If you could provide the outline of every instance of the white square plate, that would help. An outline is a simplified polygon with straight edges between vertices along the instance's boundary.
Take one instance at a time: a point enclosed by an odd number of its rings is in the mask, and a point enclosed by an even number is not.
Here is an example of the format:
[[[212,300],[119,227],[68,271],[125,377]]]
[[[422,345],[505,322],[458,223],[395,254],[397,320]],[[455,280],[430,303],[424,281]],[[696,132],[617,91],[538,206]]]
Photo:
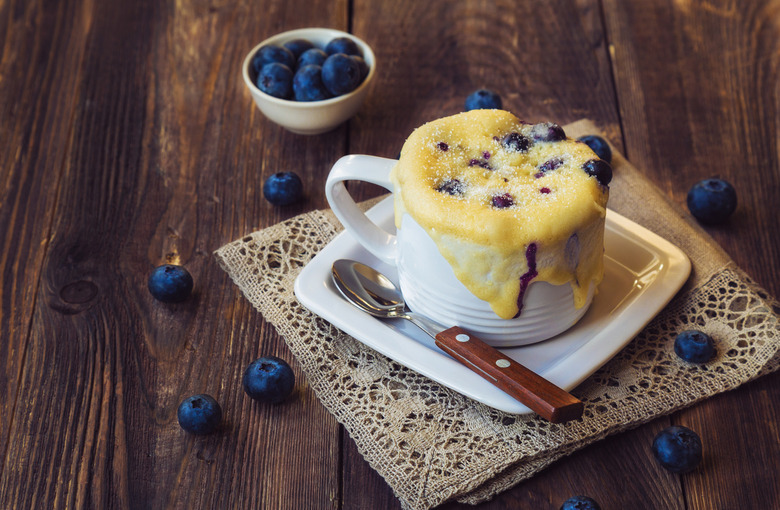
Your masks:
[[[566,390],[571,390],[615,355],[668,303],[685,282],[690,272],[690,261],[680,249],[648,230],[608,209],[606,218],[605,241],[605,271],[604,278],[589,310],[580,321],[567,331],[551,339],[530,345],[499,350]],[[304,306],[372,349],[468,397],[505,412],[516,414],[532,413],[528,408],[440,350],[430,337],[403,319],[381,320],[362,312],[346,301],[331,281],[331,267],[334,261],[341,258],[354,259],[374,267],[398,284],[395,268],[381,262],[360,246],[348,232],[342,232],[306,265],[296,280],[294,290],[297,297]],[[388,197],[368,211],[369,218],[387,231],[394,232],[392,197]]]

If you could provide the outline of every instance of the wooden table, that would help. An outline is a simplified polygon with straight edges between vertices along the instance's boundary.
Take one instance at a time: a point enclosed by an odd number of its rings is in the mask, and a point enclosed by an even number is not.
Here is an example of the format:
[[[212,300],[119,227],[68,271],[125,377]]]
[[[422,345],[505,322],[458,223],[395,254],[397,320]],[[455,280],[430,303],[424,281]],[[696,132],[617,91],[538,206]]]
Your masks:
[[[461,111],[465,95],[482,86],[499,91],[506,108],[529,120],[567,123],[583,117],[593,119],[624,154],[674,200],[683,205],[688,188],[699,179],[719,174],[733,183],[739,192],[739,209],[726,225],[706,228],[745,271],[775,296],[780,296],[780,153],[780,2],[776,1],[462,1],[183,1],[0,0],[0,237],[2,244],[0,293],[0,508],[400,508],[390,489],[362,458],[347,434],[317,401],[280,337],[263,321],[215,262],[212,250],[242,235],[312,209],[327,207],[322,185],[332,163],[344,154],[363,153],[394,157],[411,129],[429,120]],[[571,494],[589,494],[605,508],[703,509],[780,508],[780,441],[778,430],[780,378],[775,374],[581,450],[481,508],[557,508]],[[238,74],[243,57],[259,41],[282,30],[320,25],[351,31],[374,46],[380,73],[359,116],[328,134],[308,137],[292,134],[267,121],[254,106]],[[299,378],[296,399],[282,406],[254,408],[238,382],[246,364],[267,353],[290,359]],[[684,424],[699,431],[706,445],[706,460],[698,471],[682,477],[665,472],[654,463],[648,447],[655,433],[669,424]],[[176,422],[176,407],[184,397],[201,391],[217,396],[226,411],[226,430],[203,439],[184,434]],[[196,279],[196,293],[186,304],[162,308],[146,291],[146,278],[153,267],[169,259],[186,265]],[[262,183],[272,172],[294,170],[305,180],[306,201],[286,208],[272,207],[261,195]],[[363,199],[378,192],[363,187]]]

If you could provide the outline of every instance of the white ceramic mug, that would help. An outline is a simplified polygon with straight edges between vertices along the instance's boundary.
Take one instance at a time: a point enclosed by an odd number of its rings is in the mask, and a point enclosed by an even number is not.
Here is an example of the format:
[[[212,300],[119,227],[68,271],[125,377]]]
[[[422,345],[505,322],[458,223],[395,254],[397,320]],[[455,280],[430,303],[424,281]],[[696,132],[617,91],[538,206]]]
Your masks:
[[[524,345],[550,338],[568,329],[581,318],[591,303],[594,289],[590,287],[586,304],[579,309],[575,308],[571,284],[555,285],[540,281],[532,282],[526,291],[520,316],[511,320],[498,317],[486,302],[476,297],[457,279],[450,265],[440,252],[434,241],[410,215],[404,214],[397,234],[383,230],[366,217],[348,193],[343,181],[355,180],[372,183],[394,192],[389,175],[397,160],[363,155],[349,155],[338,160],[331,170],[326,183],[326,196],[332,209],[347,231],[366,249],[379,259],[397,267],[401,291],[410,309],[424,315],[446,327],[457,325],[475,334],[492,346],[501,347]]]

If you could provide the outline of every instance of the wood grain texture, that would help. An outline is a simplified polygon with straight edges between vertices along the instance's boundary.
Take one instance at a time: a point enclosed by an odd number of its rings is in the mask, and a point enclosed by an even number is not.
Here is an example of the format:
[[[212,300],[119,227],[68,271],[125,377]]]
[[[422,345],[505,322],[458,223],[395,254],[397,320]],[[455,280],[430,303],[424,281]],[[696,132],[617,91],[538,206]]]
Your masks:
[[[731,182],[738,191],[739,208],[725,225],[704,227],[743,270],[775,296],[780,292],[778,226],[778,211],[770,205],[780,197],[780,168],[778,164],[778,133],[780,49],[780,1],[714,2],[603,2],[628,158],[683,207],[688,188],[700,179],[717,175]],[[780,506],[780,443],[778,439],[776,405],[780,377],[776,374],[672,416],[672,423],[687,425],[702,436],[706,452],[704,469],[680,478],[687,508],[774,508]],[[665,27],[662,36],[657,27]]]
[[[318,402],[281,338],[244,299],[210,254],[222,244],[305,211],[326,207],[323,185],[331,164],[347,152],[395,157],[409,132],[426,121],[461,111],[467,94],[483,86],[500,92],[506,108],[531,121],[593,119],[622,152],[680,205],[693,182],[716,174],[729,179],[738,190],[740,205],[729,223],[707,229],[746,272],[775,296],[780,296],[780,243],[777,235],[780,170],[778,166],[780,0],[623,2],[615,0],[451,1],[231,1],[125,2],[0,0],[0,191],[0,470],[0,508],[275,508],[399,509],[393,492],[361,456],[352,440]],[[780,508],[779,374],[775,374],[583,449],[478,508],[557,508],[571,494],[590,494],[605,508]],[[362,110],[352,121],[325,135],[309,137],[291,134],[266,120],[252,103],[237,71],[248,49],[277,32],[308,26],[348,29],[373,45],[380,71]],[[291,360],[297,379],[295,395],[281,406],[262,406],[245,397],[239,382],[245,365],[267,353]],[[698,430],[706,446],[703,468],[685,476],[670,475],[654,463],[649,447],[655,433],[673,422]],[[192,300],[176,305],[160,305],[149,296],[145,280],[151,268],[167,260],[186,264],[197,282]],[[217,435],[189,437],[176,424],[175,409],[185,396],[205,392],[218,398],[226,415]],[[281,170],[295,170],[304,180],[306,200],[288,208],[273,208],[261,197],[264,179]],[[358,199],[384,192],[366,185],[355,190]],[[445,509],[473,507],[447,502]]]
[[[20,292],[3,294],[23,302],[2,307],[5,325],[6,310],[31,315],[12,320],[32,325],[13,333],[8,351],[24,353],[4,366],[10,384],[3,388],[17,408],[3,415],[4,466],[0,480],[0,504],[3,508],[72,507],[132,507],[137,508],[246,506],[331,508],[339,499],[339,427],[312,395],[299,371],[296,395],[286,406],[260,407],[245,396],[239,383],[243,368],[258,355],[273,354],[292,359],[283,343],[246,303],[212,259],[210,252],[229,240],[302,211],[326,205],[319,190],[326,170],[321,160],[335,160],[344,148],[344,131],[314,141],[284,132],[259,115],[237,73],[246,50],[281,29],[324,23],[346,28],[347,3],[280,3],[258,22],[254,5],[211,5],[200,2],[107,4],[79,3],[72,13],[38,4],[3,6],[3,25],[11,28],[4,40],[4,73],[15,70],[10,44],[26,34],[25,23],[40,22],[39,31],[74,30],[61,36],[69,45],[32,33],[20,46],[41,55],[65,80],[68,102],[55,97],[50,85],[4,91],[3,109],[31,95],[42,104],[27,126],[25,116],[3,138],[10,143],[24,136],[57,149],[46,155],[46,147],[34,146],[36,157],[52,157],[58,165],[22,162],[4,178],[51,185],[30,198],[41,204],[25,205],[24,182],[9,190],[20,205],[3,204],[3,213],[15,227],[8,239],[31,227],[16,211],[35,216],[35,234],[51,243],[35,252],[21,243],[17,258],[4,258],[5,267],[18,267],[21,277],[4,278],[4,285],[31,288],[33,299]],[[212,393],[222,404],[227,418],[220,434],[204,438],[189,437],[179,429],[174,413],[182,397],[199,392]],[[196,293],[185,304],[165,306],[153,301],[146,290],[146,277],[152,267],[167,260],[185,263],[196,279]],[[289,168],[299,170],[309,191],[306,202],[289,209],[272,208],[261,196],[262,183],[270,173]],[[25,132],[41,128],[59,108],[71,109],[49,135]],[[306,459],[307,469],[287,470],[280,458]],[[48,217],[36,210],[49,204]]]

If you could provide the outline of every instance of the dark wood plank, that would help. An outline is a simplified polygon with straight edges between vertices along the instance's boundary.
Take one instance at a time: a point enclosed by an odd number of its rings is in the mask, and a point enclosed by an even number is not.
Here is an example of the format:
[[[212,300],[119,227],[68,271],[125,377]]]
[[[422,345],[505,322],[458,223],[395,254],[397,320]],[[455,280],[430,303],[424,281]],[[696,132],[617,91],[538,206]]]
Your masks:
[[[73,26],[81,37],[82,51],[71,58],[68,45],[54,49],[51,59],[64,58],[68,68],[84,71],[70,87],[73,113],[51,138],[63,148],[51,155],[62,167],[56,197],[48,251],[29,249],[42,265],[42,283],[22,281],[36,292],[12,308],[32,311],[28,348],[12,378],[17,409],[4,431],[8,446],[0,482],[0,506],[26,508],[71,506],[148,508],[242,506],[335,508],[339,494],[339,430],[335,421],[314,398],[299,370],[296,396],[284,406],[259,406],[245,396],[239,382],[244,367],[258,355],[275,354],[292,361],[289,351],[218,267],[210,253],[223,243],[306,210],[325,206],[320,189],[327,167],[321,161],[335,161],[345,148],[345,128],[320,137],[295,136],[266,121],[257,111],[238,76],[244,54],[259,41],[282,30],[323,24],[347,28],[347,2],[292,2],[274,4],[258,18],[254,2],[226,6],[182,2],[85,3],[53,30]],[[225,410],[225,425],[219,434],[202,438],[187,436],[176,424],[175,410],[183,397],[200,391],[215,395]],[[146,277],[153,266],[168,260],[184,263],[197,280],[194,296],[183,304],[166,306],[153,301],[146,290]],[[264,178],[282,168],[299,170],[309,191],[305,203],[286,209],[273,208],[261,197]],[[2,9],[9,26],[19,38],[27,27],[11,23],[24,10],[22,4]],[[47,184],[46,168],[30,162],[31,178]],[[48,120],[43,107],[30,122],[35,127]],[[32,4],[29,19],[44,15],[46,6]],[[24,40],[38,54],[43,35]],[[27,203],[17,206],[33,214],[37,210]],[[4,108],[18,99],[5,96]],[[14,231],[29,228],[20,220]],[[9,92],[25,99],[23,89]],[[49,236],[43,216],[43,235]],[[62,99],[49,96],[53,105]]]
[[[683,207],[688,188],[700,179],[717,175],[728,180],[738,189],[739,205],[733,217],[724,225],[704,227],[738,264],[773,295],[780,293],[780,245],[777,241],[777,211],[769,205],[780,201],[780,181],[777,116],[780,109],[776,92],[780,59],[777,24],[780,2],[749,1],[736,3],[721,1],[681,5],[674,2],[618,2],[606,0],[604,6],[627,153],[631,160]],[[775,428],[777,394],[780,389],[780,378],[776,374],[672,416],[672,422],[694,428],[703,438],[706,454],[702,469],[681,478],[688,508],[774,508],[780,505],[780,445]]]
[[[86,11],[75,4],[34,1],[30,2],[0,2],[0,120],[0,222],[0,238],[4,247],[0,256],[0,358],[3,362],[0,371],[0,473],[4,470],[11,427],[18,410],[22,369],[29,346],[30,329],[45,251],[48,244],[57,196],[57,185],[62,175],[72,117],[77,106],[75,100],[82,76],[78,67],[84,53],[85,41],[81,34],[89,23]]]

